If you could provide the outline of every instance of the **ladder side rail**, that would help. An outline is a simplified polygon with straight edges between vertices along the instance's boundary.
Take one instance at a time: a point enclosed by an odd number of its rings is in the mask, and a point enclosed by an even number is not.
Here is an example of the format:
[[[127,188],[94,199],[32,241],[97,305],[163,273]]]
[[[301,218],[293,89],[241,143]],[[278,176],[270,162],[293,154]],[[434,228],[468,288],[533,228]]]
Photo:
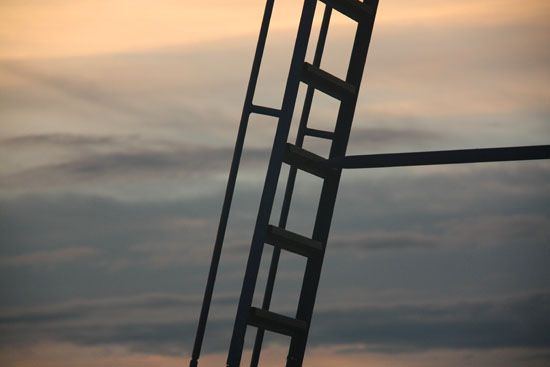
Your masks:
[[[275,136],[265,181],[256,223],[252,240],[244,278],[228,355],[227,367],[238,367],[240,364],[250,308],[252,301],[261,259],[267,227],[268,226],[283,158],[290,128],[300,81],[300,74],[306,53],[317,1],[313,0],[305,0],[299,25],[293,54],[281,109],[281,113]]]
[[[213,293],[222,250],[233,196],[247,129],[259,73],[274,5],[274,0],[267,0],[266,3],[249,80],[234,150],[227,184],[214,247],[206,286],[204,295],[198,324],[196,332],[190,367],[197,367],[200,356]]]
[[[280,247],[274,246],[267,279],[262,306],[262,309],[269,310],[271,302],[281,251]],[[279,220],[279,228],[286,228],[297,172],[296,166],[290,166],[284,197]],[[295,143],[296,147],[297,146],[302,148],[306,131],[312,104],[315,88],[308,85],[305,98]],[[325,6],[314,57],[313,65],[318,67],[320,66],[328,32],[332,10],[331,6]],[[250,367],[258,367],[265,330],[258,327],[254,344]]]
[[[341,173],[339,168],[336,176],[325,180],[322,188],[320,202],[315,222],[312,238],[325,244],[322,256],[308,258],[301,291],[296,317],[297,319],[306,321],[307,325],[306,333],[292,338],[287,359],[287,367],[298,367],[302,366],[312,316],[328,237],[336,200]],[[329,158],[344,157],[346,152],[359,90],[368,52],[379,0],[365,1],[365,6],[371,6],[374,12],[372,16],[358,23],[351,57],[346,78],[346,82],[357,87],[357,92],[352,99],[342,101],[339,110],[335,131],[335,137],[331,147]]]

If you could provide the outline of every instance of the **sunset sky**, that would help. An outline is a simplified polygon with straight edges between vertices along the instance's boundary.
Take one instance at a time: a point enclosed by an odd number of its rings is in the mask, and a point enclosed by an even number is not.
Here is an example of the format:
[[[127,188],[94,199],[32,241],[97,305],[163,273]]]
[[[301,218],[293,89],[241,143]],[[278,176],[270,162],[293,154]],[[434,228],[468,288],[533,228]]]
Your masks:
[[[191,350],[232,152],[264,4],[261,0],[208,1],[172,0],[0,0],[0,367],[121,367],[186,366]],[[550,161],[535,161],[346,171],[342,179],[304,366],[473,367],[546,366],[550,365]],[[550,2],[546,0],[381,0],[349,146],[349,154],[550,144]],[[252,117],[201,363],[205,367],[224,366],[246,259],[276,122],[270,117]],[[280,105],[302,1],[277,0],[255,102],[276,108]],[[273,311],[294,316],[305,260],[284,253],[273,300]],[[334,15],[322,68],[338,76],[344,76],[355,28],[341,13]],[[310,235],[321,182],[299,173],[288,228],[305,235]],[[310,126],[332,129],[338,103],[319,92],[314,99]],[[260,366],[282,366],[286,357],[288,338],[268,333]],[[323,156],[328,146],[312,138],[304,146]],[[255,304],[259,304],[267,269],[263,266]],[[316,34],[324,5],[319,3],[314,30]],[[272,249],[266,245],[263,265],[268,263]],[[301,86],[298,107],[306,89]]]

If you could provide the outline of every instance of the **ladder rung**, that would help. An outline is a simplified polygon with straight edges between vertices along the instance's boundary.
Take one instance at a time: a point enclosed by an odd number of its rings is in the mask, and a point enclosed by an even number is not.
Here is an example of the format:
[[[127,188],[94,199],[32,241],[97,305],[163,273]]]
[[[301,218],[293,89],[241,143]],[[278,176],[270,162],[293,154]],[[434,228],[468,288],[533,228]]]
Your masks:
[[[356,94],[356,88],[342,80],[310,64],[306,62],[304,65],[302,72],[302,81],[327,94],[337,99],[342,100],[352,97]]]
[[[322,178],[328,178],[334,175],[338,172],[337,169],[328,166],[326,159],[289,143],[287,143],[287,147],[284,158],[284,162],[299,169]]]
[[[306,128],[305,131],[305,135],[324,139],[331,140],[334,138],[334,134],[335,133],[326,131],[310,128]]]
[[[365,17],[373,14],[373,9],[364,3],[357,0],[321,0],[327,5],[356,21],[359,22],[365,19]]]
[[[259,328],[290,336],[296,336],[305,333],[307,326],[305,321],[299,320],[261,309],[253,307],[251,306],[249,316],[248,323]]]
[[[265,242],[272,245],[303,256],[310,257],[321,254],[323,249],[323,245],[321,242],[311,239],[281,228],[269,225],[267,230],[267,234]]]
[[[268,107],[267,107],[255,105],[252,105],[250,111],[253,113],[266,115],[275,117],[279,117],[281,110]]]

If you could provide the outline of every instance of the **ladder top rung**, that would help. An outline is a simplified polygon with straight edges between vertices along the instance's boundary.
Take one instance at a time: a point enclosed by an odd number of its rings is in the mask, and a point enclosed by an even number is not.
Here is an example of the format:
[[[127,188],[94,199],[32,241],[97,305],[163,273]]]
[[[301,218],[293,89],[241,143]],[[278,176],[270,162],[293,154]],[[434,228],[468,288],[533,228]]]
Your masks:
[[[307,326],[305,321],[292,318],[272,312],[254,307],[250,308],[248,323],[259,328],[290,336],[296,336],[305,333]]]
[[[292,144],[287,143],[285,154],[283,161],[290,165],[314,175],[325,179],[337,174],[338,170],[328,165],[328,160],[311,152],[307,151]]]
[[[302,76],[302,81],[323,92],[337,99],[342,100],[352,97],[356,94],[356,88],[350,84],[319,68],[306,62],[305,62],[303,67]]]
[[[273,245],[294,253],[304,256],[309,257],[322,254],[323,244],[319,241],[314,240],[284,229],[270,225],[269,225],[267,230],[266,243]]]
[[[320,0],[329,6],[356,21],[359,22],[365,19],[368,15],[373,15],[374,11],[373,7],[369,6],[368,1],[369,0],[365,0],[365,2],[361,2],[357,0]]]

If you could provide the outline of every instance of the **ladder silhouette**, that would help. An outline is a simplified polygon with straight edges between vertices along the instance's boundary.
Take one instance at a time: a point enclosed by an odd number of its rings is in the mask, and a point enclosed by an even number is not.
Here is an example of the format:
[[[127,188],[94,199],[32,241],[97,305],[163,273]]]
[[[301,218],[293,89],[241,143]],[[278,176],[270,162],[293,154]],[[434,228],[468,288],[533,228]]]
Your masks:
[[[345,154],[359,88],[372,32],[378,1],[336,0],[322,0],[326,4],[313,63],[305,63],[305,57],[314,17],[317,0],[305,0],[281,109],[253,105],[253,98],[273,7],[274,0],[267,0],[239,130],[218,232],[198,330],[190,366],[197,365],[219,260],[240,159],[250,113],[263,114],[279,118],[252,241],[227,362],[227,366],[239,366],[242,353],[246,329],[248,325],[258,326],[258,330],[252,360],[253,367],[258,364],[264,329],[291,336],[292,340],[287,366],[298,366],[302,363],[327,239],[338,188],[341,169],[329,167],[326,159],[301,149],[304,137],[308,135],[332,141],[330,157],[339,157]],[[281,249],[308,257],[296,318],[294,319],[268,311]],[[319,68],[328,30],[332,7],[357,22],[357,28],[346,80],[341,80]],[[295,180],[298,168],[323,179],[323,186],[312,238],[285,230]],[[308,128],[307,123],[315,88],[341,101],[335,131],[331,132]],[[273,253],[262,309],[251,307],[263,249],[265,243],[275,246]],[[283,162],[290,165],[290,169],[279,224],[275,226],[269,224],[278,180]],[[287,143],[292,118],[300,82],[305,82],[308,86],[295,146]]]
[[[313,64],[305,63],[306,50],[315,12],[316,0],[305,0],[284,97],[253,237],[227,361],[228,366],[239,366],[247,325],[259,327],[251,364],[257,366],[264,329],[292,337],[286,366],[301,366],[303,359],[331,222],[339,184],[341,169],[328,166],[328,160],[301,148],[305,135],[311,135],[331,141],[330,158],[343,157],[345,154],[376,12],[378,1],[359,2],[354,0],[338,1],[328,1],[321,27],[321,32]],[[276,270],[281,249],[308,258],[295,319],[268,311]],[[352,49],[346,80],[341,80],[319,68],[331,14],[331,6],[357,22],[356,34]],[[313,231],[311,238],[285,230],[297,169],[322,178],[322,188]],[[314,130],[306,127],[314,90],[319,90],[340,101],[340,106],[334,132]],[[251,306],[264,244],[274,245],[274,249],[264,302],[261,309]],[[290,165],[290,174],[287,183],[282,213],[278,226],[270,225],[269,222],[279,176],[283,162]],[[295,146],[287,143],[290,126],[300,81],[308,85],[304,107]]]
[[[303,7],[281,109],[254,105],[253,99],[275,0],[267,0],[240,123],[202,307],[194,345],[190,367],[197,367],[199,359],[235,185],[249,119],[252,113],[279,118],[252,240],[227,360],[227,367],[240,366],[247,326],[258,327],[251,360],[251,367],[258,365],[265,330],[285,335],[291,338],[286,367],[297,367],[302,365],[328,237],[342,169],[462,163],[550,158],[550,145],[542,146],[386,154],[355,156],[345,156],[358,95],[379,0],[305,0]],[[292,318],[269,311],[281,250],[306,257],[307,261],[296,316]],[[312,235],[308,237],[285,229],[287,222],[296,176],[299,169],[322,179],[323,183]],[[357,26],[346,77],[344,81],[321,69],[320,65],[333,9],[355,21]],[[315,89],[338,100],[340,104],[334,131],[326,131],[310,128],[307,124]],[[261,261],[264,244],[274,245],[262,307],[251,307]],[[283,163],[290,166],[278,226],[269,223],[280,173]],[[312,65],[304,61],[318,1],[326,4]],[[305,83],[307,87],[295,144],[287,143],[300,83]],[[302,149],[305,135],[331,141],[329,157],[325,158]]]

